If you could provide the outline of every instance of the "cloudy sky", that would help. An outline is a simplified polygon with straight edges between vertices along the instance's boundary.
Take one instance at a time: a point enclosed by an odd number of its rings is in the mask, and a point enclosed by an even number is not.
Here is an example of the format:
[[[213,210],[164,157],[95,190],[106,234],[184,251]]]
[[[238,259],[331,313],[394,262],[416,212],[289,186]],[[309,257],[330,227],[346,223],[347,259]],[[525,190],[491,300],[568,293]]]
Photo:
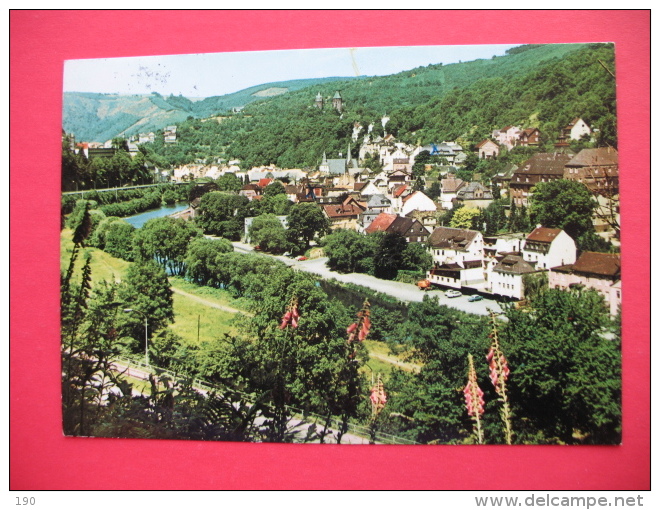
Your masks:
[[[252,86],[272,82],[306,78],[318,78],[335,76],[386,75],[421,66],[440,63],[447,64],[484,58],[488,59],[495,55],[503,55],[507,49],[517,45],[472,45],[468,46],[426,46],[326,49],[222,53],[77,60],[66,61],[64,69],[64,91],[134,94],[148,94],[155,91],[163,95],[182,95],[188,97],[207,97],[227,94]]]

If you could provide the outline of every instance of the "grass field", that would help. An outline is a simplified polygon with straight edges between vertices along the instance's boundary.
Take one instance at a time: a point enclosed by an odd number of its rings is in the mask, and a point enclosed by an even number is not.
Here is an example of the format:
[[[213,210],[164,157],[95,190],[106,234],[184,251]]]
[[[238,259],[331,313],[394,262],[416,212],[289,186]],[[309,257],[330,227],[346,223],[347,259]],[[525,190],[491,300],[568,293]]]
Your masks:
[[[87,247],[80,251],[76,263],[76,269],[74,273],[74,279],[80,275],[80,270],[84,263],[84,253],[88,253],[91,257],[92,279],[93,284],[103,281],[118,281],[122,279],[131,263],[114,257],[101,250],[95,248]],[[61,270],[66,271],[69,264],[73,248],[72,233],[70,229],[64,229],[61,234],[60,255]]]
[[[188,297],[174,293],[173,297],[174,303],[175,322],[170,327],[172,331],[182,337],[187,343],[196,344],[199,342],[215,340],[220,337],[225,333],[236,334],[236,328],[232,326],[231,322],[235,314],[222,310],[206,306]],[[198,337],[198,321],[199,323],[199,340]]]

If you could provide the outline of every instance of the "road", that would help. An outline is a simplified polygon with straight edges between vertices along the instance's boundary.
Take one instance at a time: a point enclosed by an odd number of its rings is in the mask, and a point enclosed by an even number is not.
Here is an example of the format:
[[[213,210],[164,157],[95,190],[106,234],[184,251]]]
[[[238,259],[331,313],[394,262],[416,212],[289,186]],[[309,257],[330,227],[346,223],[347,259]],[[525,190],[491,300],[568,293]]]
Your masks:
[[[442,290],[421,291],[416,285],[380,279],[361,273],[340,273],[330,270],[326,265],[327,257],[299,261],[289,257],[270,255],[261,253],[261,255],[273,257],[296,269],[316,274],[326,279],[334,279],[341,282],[356,284],[389,295],[406,302],[421,302],[424,296],[437,297],[440,304],[469,313],[479,315],[489,315],[489,309],[499,314],[502,310],[498,302],[486,297],[481,301],[473,302],[468,301],[469,296],[465,295],[455,298],[447,298]],[[250,245],[238,242],[232,242],[236,251],[245,253],[254,252]]]

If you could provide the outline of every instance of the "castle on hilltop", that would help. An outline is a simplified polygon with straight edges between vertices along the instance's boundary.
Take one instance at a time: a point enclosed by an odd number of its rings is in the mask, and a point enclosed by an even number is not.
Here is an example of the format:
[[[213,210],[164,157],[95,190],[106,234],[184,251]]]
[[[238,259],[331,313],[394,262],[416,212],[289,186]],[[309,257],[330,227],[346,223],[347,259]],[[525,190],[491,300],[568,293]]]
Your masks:
[[[340,91],[336,91],[336,92],[332,99],[332,105],[334,109],[341,113],[343,108],[343,100],[340,94]],[[316,96],[315,102],[315,106],[323,111],[324,105],[324,99],[320,92]]]

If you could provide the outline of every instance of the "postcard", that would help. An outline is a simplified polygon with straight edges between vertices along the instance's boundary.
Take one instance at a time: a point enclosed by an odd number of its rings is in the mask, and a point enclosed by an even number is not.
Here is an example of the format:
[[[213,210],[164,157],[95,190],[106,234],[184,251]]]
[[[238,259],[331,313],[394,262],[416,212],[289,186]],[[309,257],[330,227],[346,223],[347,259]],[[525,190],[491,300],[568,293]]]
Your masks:
[[[384,47],[190,54],[65,61],[62,127],[61,336],[63,433],[69,436],[275,443],[405,445],[618,445],[621,441],[621,250],[615,44],[599,43]]]

